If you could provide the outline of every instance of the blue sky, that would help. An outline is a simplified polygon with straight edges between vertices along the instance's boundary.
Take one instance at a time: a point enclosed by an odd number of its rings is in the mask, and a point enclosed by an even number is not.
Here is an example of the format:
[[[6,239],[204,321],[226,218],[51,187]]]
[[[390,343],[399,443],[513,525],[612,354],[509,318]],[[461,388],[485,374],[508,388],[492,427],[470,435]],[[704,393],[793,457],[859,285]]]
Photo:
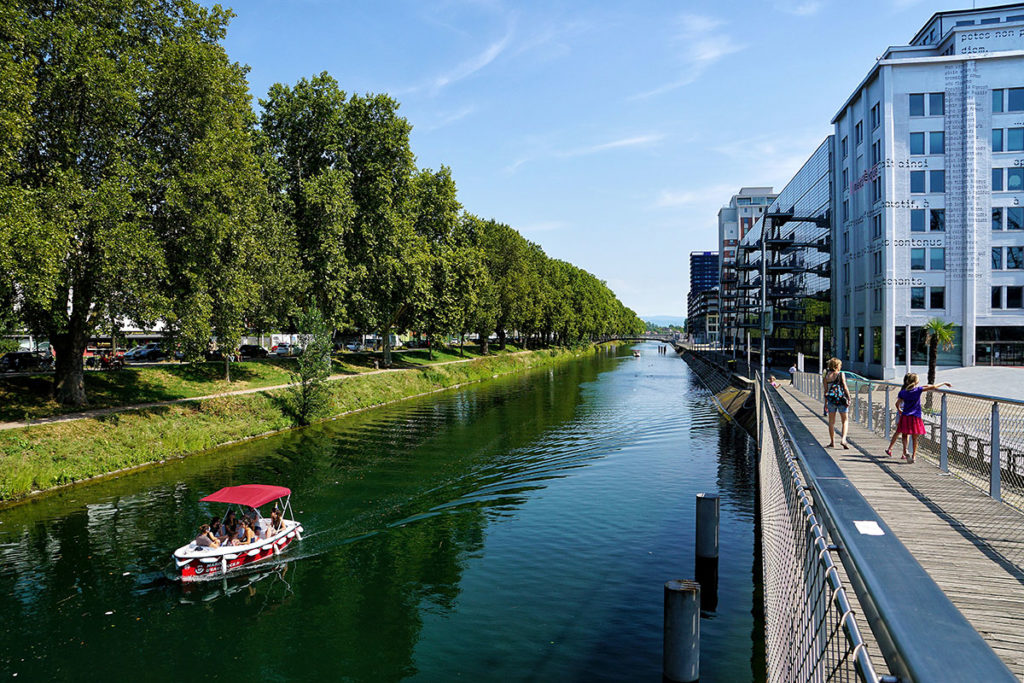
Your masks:
[[[643,316],[685,314],[689,251],[717,248],[717,210],[742,185],[773,185],[779,190],[830,131],[830,118],[889,44],[905,44],[934,12],[965,5],[938,6],[919,0],[844,2],[837,0],[598,2],[463,0],[413,1],[237,0],[225,44],[231,58],[249,65],[253,97],[263,97],[273,82],[290,83],[326,70],[349,92],[388,92],[401,102],[401,112],[413,125],[412,146],[420,168],[451,166],[465,209],[510,224],[553,257],[567,260],[605,280],[623,302]]]

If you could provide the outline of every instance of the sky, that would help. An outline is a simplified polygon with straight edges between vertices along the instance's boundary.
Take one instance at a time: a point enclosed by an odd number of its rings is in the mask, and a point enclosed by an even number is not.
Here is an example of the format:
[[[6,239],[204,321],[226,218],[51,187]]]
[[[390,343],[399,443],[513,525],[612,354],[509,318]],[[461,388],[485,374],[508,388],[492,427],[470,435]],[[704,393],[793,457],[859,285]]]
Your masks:
[[[831,118],[888,45],[906,44],[935,11],[964,8],[965,4],[936,5],[920,0],[736,0],[704,1],[422,0],[226,0],[235,13],[223,45],[232,59],[247,65],[255,107],[274,82],[290,84],[326,70],[347,93],[389,93],[402,104],[399,111],[413,126],[411,143],[419,168],[451,167],[464,210],[509,224],[555,258],[566,260],[604,280],[625,304],[644,317],[685,315],[689,251],[717,249],[717,212],[741,186],[772,185],[779,191],[831,130]]]

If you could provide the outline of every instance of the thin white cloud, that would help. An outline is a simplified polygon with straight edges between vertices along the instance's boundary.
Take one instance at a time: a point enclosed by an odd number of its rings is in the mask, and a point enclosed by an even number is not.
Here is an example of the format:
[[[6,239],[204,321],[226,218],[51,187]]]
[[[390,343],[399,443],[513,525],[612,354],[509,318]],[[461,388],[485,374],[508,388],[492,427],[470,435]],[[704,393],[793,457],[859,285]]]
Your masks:
[[[699,79],[707,69],[725,57],[746,48],[745,46],[719,30],[725,23],[716,18],[700,15],[684,14],[678,20],[679,29],[674,41],[679,47],[680,77],[651,89],[634,94],[627,99],[631,100],[644,99],[663,94],[692,83]]]
[[[416,126],[417,129],[424,132],[431,132],[453,124],[470,116],[478,111],[479,107],[475,105],[468,105],[457,110],[443,113],[439,113],[433,121],[423,125]]]
[[[820,12],[827,4],[826,0],[783,0],[775,3],[775,7],[780,11],[797,16],[811,16]]]
[[[564,150],[550,150],[534,154],[528,154],[521,157],[507,167],[506,172],[513,172],[524,164],[543,158],[572,158],[590,155],[612,150],[634,147],[646,146],[664,139],[665,135],[658,133],[654,133],[628,137],[582,147]]]
[[[509,20],[508,28],[504,36],[488,45],[482,51],[470,58],[465,60],[449,70],[427,79],[417,85],[394,91],[400,95],[421,92],[425,92],[431,96],[436,96],[446,87],[472,76],[492,63],[503,53],[507,50],[512,41],[515,31],[514,17]]]
[[[729,199],[739,188],[739,184],[728,184],[720,183],[713,185],[680,189],[663,189],[655,201],[652,208],[672,208],[699,205],[725,205]]]

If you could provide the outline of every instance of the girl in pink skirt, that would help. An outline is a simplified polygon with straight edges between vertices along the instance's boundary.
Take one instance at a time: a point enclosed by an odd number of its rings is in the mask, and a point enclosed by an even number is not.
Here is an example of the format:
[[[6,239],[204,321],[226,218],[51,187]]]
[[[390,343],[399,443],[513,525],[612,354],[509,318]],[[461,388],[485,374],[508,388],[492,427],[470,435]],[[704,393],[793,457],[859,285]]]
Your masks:
[[[925,433],[925,429],[922,417],[921,399],[923,392],[935,390],[944,387],[953,387],[947,382],[935,385],[918,386],[918,376],[914,373],[907,373],[904,378],[903,389],[899,392],[895,407],[900,415],[896,432],[902,436],[903,456],[910,464],[915,461],[918,443],[918,436]],[[908,458],[907,447],[907,440],[908,434],[912,439],[912,451]]]

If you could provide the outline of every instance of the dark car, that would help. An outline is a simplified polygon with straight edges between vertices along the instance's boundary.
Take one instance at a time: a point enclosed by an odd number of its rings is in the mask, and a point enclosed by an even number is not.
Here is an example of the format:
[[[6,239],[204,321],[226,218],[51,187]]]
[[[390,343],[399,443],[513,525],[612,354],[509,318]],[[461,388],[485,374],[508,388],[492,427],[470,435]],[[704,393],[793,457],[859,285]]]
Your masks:
[[[268,355],[268,351],[261,346],[257,345],[246,344],[239,347],[239,356],[242,358],[266,358]]]
[[[8,372],[49,369],[52,364],[52,358],[47,354],[38,352],[24,351],[6,353],[0,360],[0,371],[4,372]]]

